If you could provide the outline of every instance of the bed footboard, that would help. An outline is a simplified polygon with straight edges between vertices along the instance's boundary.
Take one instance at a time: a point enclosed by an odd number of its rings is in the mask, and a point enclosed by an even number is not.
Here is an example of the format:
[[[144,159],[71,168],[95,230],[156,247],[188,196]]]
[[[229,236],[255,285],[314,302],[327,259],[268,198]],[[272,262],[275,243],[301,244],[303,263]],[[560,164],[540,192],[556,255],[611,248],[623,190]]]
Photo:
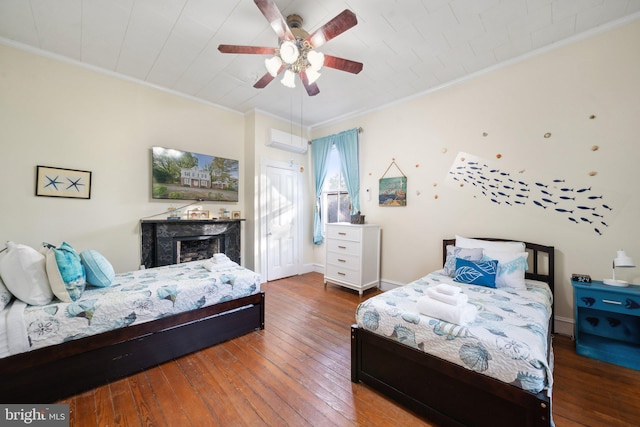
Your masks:
[[[551,423],[551,402],[544,392],[533,394],[516,387],[466,369],[457,365],[388,339],[351,325],[351,374],[353,382],[362,382],[442,426],[507,427],[517,426],[528,427],[549,427]]]
[[[264,329],[264,292],[141,324],[45,348],[0,359],[0,370],[3,374],[0,383],[0,403],[50,403],[124,377],[170,360],[259,329]]]

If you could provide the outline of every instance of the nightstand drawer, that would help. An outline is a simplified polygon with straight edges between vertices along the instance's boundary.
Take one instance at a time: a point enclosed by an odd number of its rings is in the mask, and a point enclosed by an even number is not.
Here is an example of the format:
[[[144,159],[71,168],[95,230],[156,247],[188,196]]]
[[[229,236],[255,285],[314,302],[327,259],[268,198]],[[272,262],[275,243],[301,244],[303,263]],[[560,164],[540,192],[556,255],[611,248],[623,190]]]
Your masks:
[[[640,299],[632,296],[616,292],[611,292],[592,290],[580,290],[576,296],[576,303],[578,308],[587,308],[619,313],[636,316],[640,316]]]

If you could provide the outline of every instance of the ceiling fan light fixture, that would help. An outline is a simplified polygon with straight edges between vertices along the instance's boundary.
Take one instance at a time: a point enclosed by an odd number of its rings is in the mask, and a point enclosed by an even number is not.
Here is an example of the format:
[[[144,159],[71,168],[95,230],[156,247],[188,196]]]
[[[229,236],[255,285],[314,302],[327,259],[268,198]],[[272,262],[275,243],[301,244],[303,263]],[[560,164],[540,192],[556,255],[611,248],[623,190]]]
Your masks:
[[[308,67],[305,72],[308,80],[308,84],[312,84],[318,80],[318,78],[322,75],[317,70],[312,67]]]
[[[291,88],[295,88],[295,74],[290,70],[286,70],[282,79],[281,82],[284,86]]]
[[[310,51],[309,51],[307,55],[307,59],[310,65],[310,68],[314,70],[315,71],[319,71],[322,67],[324,63],[324,54],[320,52],[312,50]]]
[[[288,64],[293,64],[297,60],[299,56],[299,52],[298,48],[294,42],[288,41],[284,41],[280,46],[280,56],[283,61]]]
[[[273,57],[266,59],[265,60],[265,66],[267,70],[271,76],[275,77],[277,76],[281,66],[282,66],[282,60],[277,56],[273,56]]]

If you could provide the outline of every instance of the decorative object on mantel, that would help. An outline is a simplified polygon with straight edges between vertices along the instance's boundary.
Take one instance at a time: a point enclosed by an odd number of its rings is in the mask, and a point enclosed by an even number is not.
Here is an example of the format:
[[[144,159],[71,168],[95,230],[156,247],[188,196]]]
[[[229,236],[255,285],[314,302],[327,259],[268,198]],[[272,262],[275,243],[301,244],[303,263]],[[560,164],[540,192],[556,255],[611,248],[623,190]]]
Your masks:
[[[241,212],[239,211],[232,211],[231,218],[232,219],[240,219],[241,217]]]
[[[36,196],[72,198],[90,199],[91,191],[91,178],[92,172],[88,171],[59,168],[38,165],[36,179]]]
[[[379,181],[379,206],[406,206],[407,177],[406,177],[393,158],[391,163]],[[402,176],[385,178],[389,170],[392,166],[396,167]]]
[[[199,220],[204,219],[210,219],[210,212],[207,210],[201,210],[203,209],[199,206],[195,208],[187,211],[187,216],[186,214],[187,219]]]
[[[624,250],[618,250],[616,258],[613,259],[612,266],[612,279],[604,279],[603,282],[606,285],[621,287],[625,287],[628,286],[628,282],[621,280],[616,280],[615,275],[615,271],[616,267],[630,268],[635,267],[633,260],[628,256]]]

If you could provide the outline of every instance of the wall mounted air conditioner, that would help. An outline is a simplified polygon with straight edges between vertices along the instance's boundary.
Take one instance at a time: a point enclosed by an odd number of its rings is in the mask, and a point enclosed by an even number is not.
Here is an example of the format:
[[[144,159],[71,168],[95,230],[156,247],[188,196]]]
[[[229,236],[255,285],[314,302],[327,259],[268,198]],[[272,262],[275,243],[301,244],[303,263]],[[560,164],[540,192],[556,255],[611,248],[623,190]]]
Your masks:
[[[308,146],[308,142],[305,138],[275,129],[270,129],[268,132],[266,145],[276,148],[297,153],[306,153]]]

